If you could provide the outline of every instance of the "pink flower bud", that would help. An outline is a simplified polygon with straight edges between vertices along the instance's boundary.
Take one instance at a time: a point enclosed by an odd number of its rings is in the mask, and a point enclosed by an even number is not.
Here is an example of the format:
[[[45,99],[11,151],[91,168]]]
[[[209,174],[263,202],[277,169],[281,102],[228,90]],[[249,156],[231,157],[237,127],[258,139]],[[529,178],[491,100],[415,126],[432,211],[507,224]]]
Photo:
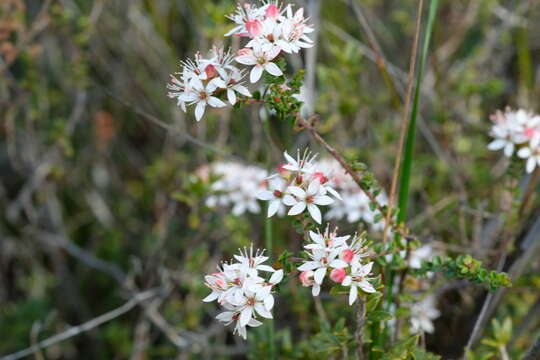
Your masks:
[[[307,287],[312,285],[313,283],[312,276],[313,278],[314,272],[310,270],[306,271],[304,271],[300,273],[299,278],[301,282],[302,286]]]
[[[353,261],[354,255],[355,255],[353,250],[349,249],[345,249],[344,251],[343,249],[341,256],[342,254],[343,261],[345,261],[347,263],[351,263],[352,259]]]
[[[215,68],[212,64],[210,64],[206,66],[204,70],[206,74],[208,79],[211,79],[217,76],[217,72]]]
[[[524,132],[525,136],[530,139],[532,139],[534,137],[535,133],[536,132],[534,128],[526,128]]]
[[[342,283],[344,279],[346,276],[346,271],[343,269],[333,269],[330,274],[330,279],[337,283]]]
[[[261,35],[262,34],[263,26],[261,22],[259,20],[255,19],[256,20],[251,20],[247,22],[246,23],[246,28],[250,37],[257,37]]]
[[[324,183],[328,182],[328,178],[321,172],[315,172],[313,175],[313,177],[319,180],[320,184],[326,184]]]
[[[279,11],[278,7],[274,4],[271,4],[267,7],[266,12],[266,17],[274,19],[278,17],[279,13]]]
[[[241,56],[250,55],[252,52],[252,50],[248,48],[243,48],[239,50],[238,50],[237,54],[239,55],[237,56]]]

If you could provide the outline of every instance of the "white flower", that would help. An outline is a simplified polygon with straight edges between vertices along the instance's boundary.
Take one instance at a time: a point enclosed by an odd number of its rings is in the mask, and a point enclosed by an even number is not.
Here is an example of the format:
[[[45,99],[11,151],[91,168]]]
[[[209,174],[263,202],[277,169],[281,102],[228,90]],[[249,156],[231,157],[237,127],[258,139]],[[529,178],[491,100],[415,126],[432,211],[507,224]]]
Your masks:
[[[419,302],[412,304],[410,308],[411,316],[411,332],[416,333],[424,332],[429,333],[433,333],[435,329],[432,321],[440,316],[440,311],[436,307],[436,299],[434,295],[428,295],[423,299]]]
[[[272,290],[283,278],[283,270],[276,270],[269,266],[263,264],[268,258],[263,255],[264,251],[256,251],[254,255],[252,246],[249,251],[245,249],[235,256],[236,263],[223,264],[219,271],[205,276],[205,285],[212,290],[211,294],[204,298],[204,302],[216,301],[227,310],[217,316],[218,320],[228,325],[236,321],[234,332],[245,339],[247,335],[246,326],[259,327],[262,323],[256,319],[257,315],[267,318],[272,318],[271,311],[274,305]],[[272,272],[272,275],[268,281],[258,275],[258,271]]]
[[[297,159],[295,159],[289,155],[285,150],[284,156],[288,162],[283,168],[290,171],[304,173],[312,173],[314,170],[314,162],[317,155],[312,155],[307,149],[301,156],[299,150],[298,152]]]
[[[196,104],[195,113],[196,120],[200,121],[204,113],[206,105],[209,105],[213,107],[225,107],[226,105],[223,101],[212,95],[217,88],[216,83],[210,82],[205,86],[199,78],[192,78],[189,83],[190,87],[190,91],[183,94],[178,97],[179,101],[187,102],[190,105]]]
[[[321,286],[321,285],[315,282],[313,278],[314,278],[314,273],[311,269],[306,271],[302,271],[299,276],[302,286],[307,287],[312,287],[312,296],[318,296],[320,292]]]
[[[235,301],[234,305],[239,307],[240,311],[239,322],[242,327],[246,326],[250,321],[257,314],[265,318],[272,319],[271,311],[274,305],[274,299],[271,293],[272,286],[248,285],[244,292],[243,296],[239,300]]]
[[[234,255],[234,257],[238,262],[238,266],[245,272],[254,277],[257,276],[257,271],[275,272],[275,271],[272,267],[262,264],[268,260],[268,256],[264,256],[264,250],[256,250],[255,254],[253,253],[253,249],[252,245],[249,249],[249,253],[247,248],[240,249],[240,255]]]
[[[244,48],[240,51],[240,55],[235,58],[236,61],[241,64],[253,66],[250,72],[250,80],[253,84],[258,81],[262,75],[264,70],[274,76],[280,76],[283,74],[280,68],[275,63],[271,62],[281,51],[279,47],[267,44],[261,44],[258,42],[253,42],[253,49]]]
[[[271,217],[283,206],[282,203],[283,198],[287,189],[287,182],[283,178],[276,176],[269,178],[268,185],[268,190],[264,190],[259,192],[256,196],[259,200],[269,201],[267,217]]]
[[[527,159],[526,168],[527,173],[531,173],[537,166],[540,166],[540,136],[536,136],[530,141],[529,145],[522,148],[518,151],[517,155],[521,158]]]
[[[283,200],[284,204],[288,206],[292,206],[287,215],[297,215],[303,212],[306,208],[311,216],[317,223],[321,224],[321,213],[317,205],[330,205],[334,200],[330,197],[324,194],[324,190],[318,180],[314,180],[308,185],[307,190],[305,190],[297,186],[292,186],[288,188],[288,192],[293,195],[287,194]]]
[[[237,102],[236,93],[237,92],[247,97],[251,97],[251,94],[247,88],[242,85],[241,81],[243,77],[243,72],[236,70],[230,72],[223,77],[221,84],[220,82],[221,87],[226,89],[227,93],[227,97],[230,104],[233,105]]]
[[[371,283],[368,281],[371,279],[366,277],[371,273],[373,262],[363,265],[359,262],[355,262],[351,264],[351,271],[350,275],[346,276],[342,283],[343,286],[350,286],[349,301],[349,305],[351,305],[356,301],[358,294],[358,287],[362,290],[367,293],[375,293],[376,291]]]

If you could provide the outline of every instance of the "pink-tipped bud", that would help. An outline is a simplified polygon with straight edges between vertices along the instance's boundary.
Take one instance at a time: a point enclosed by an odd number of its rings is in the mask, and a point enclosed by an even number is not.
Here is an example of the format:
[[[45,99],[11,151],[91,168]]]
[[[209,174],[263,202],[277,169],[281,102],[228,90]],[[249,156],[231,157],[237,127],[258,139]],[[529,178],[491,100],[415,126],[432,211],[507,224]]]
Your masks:
[[[524,133],[527,138],[532,139],[534,136],[536,132],[534,128],[526,128],[524,132]]]
[[[279,10],[277,6],[275,4],[271,4],[267,7],[265,16],[269,18],[275,19],[277,18],[279,14]]]
[[[320,184],[326,184],[324,183],[328,182],[328,178],[321,172],[315,172],[313,175],[313,177],[319,180]]]
[[[237,55],[240,56],[251,55],[252,51],[251,49],[247,48],[243,48],[239,50],[238,49]]]
[[[208,79],[211,79],[217,76],[217,72],[215,67],[211,64],[210,64],[206,66],[204,70],[206,74]]]
[[[353,261],[354,255],[355,255],[353,250],[349,249],[346,249],[342,251],[342,255],[343,261],[345,261],[347,263],[351,263],[352,259]]]
[[[346,271],[343,269],[333,269],[330,274],[330,276],[331,280],[337,283],[342,283],[346,276]]]
[[[278,173],[282,175],[286,174],[289,171],[283,167],[287,165],[286,163],[282,163],[278,165],[277,168]]]
[[[259,20],[255,19],[256,20],[251,20],[246,22],[246,29],[250,37],[257,37],[261,35],[262,34],[263,26],[261,22]]]
[[[300,273],[299,278],[301,282],[302,286],[307,287],[313,285],[313,281],[312,277],[314,276],[314,272],[310,270],[306,271],[304,271]]]

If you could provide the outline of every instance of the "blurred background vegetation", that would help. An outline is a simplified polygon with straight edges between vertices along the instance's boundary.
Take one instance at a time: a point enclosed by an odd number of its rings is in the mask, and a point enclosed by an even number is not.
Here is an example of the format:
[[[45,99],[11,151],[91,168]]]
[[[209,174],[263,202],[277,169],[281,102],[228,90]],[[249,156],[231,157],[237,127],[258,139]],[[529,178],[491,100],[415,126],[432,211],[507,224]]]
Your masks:
[[[136,293],[152,289],[157,295],[101,326],[43,350],[39,359],[177,359],[264,358],[267,345],[264,328],[253,330],[247,343],[233,337],[228,329],[213,320],[217,309],[200,301],[207,293],[202,277],[244,244],[264,245],[264,215],[233,216],[227,208],[208,209],[205,205],[209,185],[195,176],[196,169],[215,160],[235,159],[265,167],[280,162],[280,154],[269,149],[258,106],[210,111],[200,123],[180,111],[166,95],[169,74],[178,71],[178,61],[222,43],[238,50],[239,41],[221,36],[232,27],[224,16],[234,9],[233,1],[191,0],[0,0],[0,7],[0,317],[0,355],[9,354],[123,305]],[[530,234],[537,243],[540,230],[531,226],[540,215],[540,203],[534,198],[518,216],[507,216],[516,205],[523,168],[509,164],[499,153],[487,151],[489,114],[508,105],[540,111],[540,2],[532,0],[443,0],[439,6],[423,86],[408,224],[421,239],[451,254],[471,253],[489,268],[496,268],[501,255],[518,260],[527,249],[520,245]],[[300,0],[317,29],[316,47],[288,59],[294,69],[306,68],[306,110],[320,114],[319,131],[337,148],[367,164],[387,190],[390,184],[401,119],[401,106],[414,30],[416,0],[356,0],[356,13],[349,2],[338,0]],[[317,320],[310,292],[291,279],[278,298],[274,313],[279,358],[326,359],[350,341],[355,317],[345,298],[322,298],[330,324]],[[444,315],[436,321],[436,333],[427,337],[427,349],[448,358],[459,358],[487,292],[481,287],[460,283],[447,287],[439,306]],[[540,263],[534,255],[493,315],[501,322],[512,319],[510,358],[519,358],[540,332]],[[273,220],[274,260],[283,251],[299,252],[302,240],[286,219]],[[290,124],[271,119],[274,140],[290,152],[310,144],[307,134],[294,132]],[[377,64],[377,52],[385,58],[389,74],[385,77]],[[488,327],[485,337],[501,336],[501,328]],[[362,225],[342,223],[342,231],[353,231]],[[371,39],[358,16],[367,18]]]

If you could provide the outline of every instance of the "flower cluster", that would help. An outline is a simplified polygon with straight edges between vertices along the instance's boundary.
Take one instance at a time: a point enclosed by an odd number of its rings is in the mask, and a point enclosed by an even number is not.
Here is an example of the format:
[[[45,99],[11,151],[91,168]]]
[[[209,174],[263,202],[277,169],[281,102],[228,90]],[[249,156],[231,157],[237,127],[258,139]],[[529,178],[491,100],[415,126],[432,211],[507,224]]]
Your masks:
[[[297,159],[292,158],[287,152],[284,153],[287,163],[278,166],[278,173],[271,175],[268,179],[268,189],[257,194],[257,197],[262,200],[269,201],[268,212],[268,217],[272,216],[286,206],[290,207],[287,214],[292,216],[302,214],[306,209],[310,215],[316,222],[320,224],[322,220],[321,210],[317,206],[323,206],[332,204],[336,198],[341,200],[341,195],[329,185],[329,177],[318,168],[314,158],[309,151],[305,151],[302,155],[298,153]]]
[[[340,220],[344,218],[350,223],[354,223],[361,220],[368,224],[373,231],[383,231],[385,222],[384,218],[376,222],[377,216],[380,212],[379,210],[372,208],[370,199],[359,187],[349,174],[347,174],[340,164],[335,159],[323,159],[318,162],[318,167],[323,171],[329,175],[329,186],[337,190],[342,195],[342,199],[340,199],[331,204],[331,208],[326,214],[325,218],[328,220]],[[377,196],[377,200],[380,205],[388,205],[388,200],[386,194],[382,192]]]
[[[246,73],[234,65],[233,61],[244,65],[251,66],[250,75],[250,80],[253,84],[260,79],[264,71],[274,76],[282,76],[284,71],[274,62],[282,52],[291,53],[297,53],[300,49],[313,46],[312,41],[305,35],[315,30],[307,25],[301,8],[294,13],[289,3],[283,10],[277,1],[265,2],[261,7],[246,3],[238,6],[235,13],[227,17],[237,25],[224,36],[244,36],[249,38],[249,42],[236,55],[215,46],[208,58],[204,58],[197,52],[194,60],[181,61],[181,71],[172,76],[168,86],[168,97],[177,99],[177,104],[186,113],[186,106],[195,105],[195,117],[198,122],[204,114],[207,105],[218,108],[227,106],[226,101],[233,105],[237,102],[237,94],[247,97],[251,96],[250,91],[241,83]]]
[[[259,80],[263,71],[275,76],[282,76],[282,71],[273,61],[282,51],[288,53],[298,53],[301,48],[308,48],[313,46],[312,41],[305,35],[315,30],[307,24],[303,14],[303,8],[298,9],[294,14],[290,4],[281,10],[278,1],[270,1],[259,7],[249,3],[238,5],[236,12],[228,16],[236,25],[226,36],[232,35],[246,37],[250,39],[244,48],[240,50],[235,60],[244,65],[253,66],[250,72],[250,80],[253,84]]]
[[[261,321],[257,320],[258,316],[269,319],[273,318],[271,312],[274,305],[273,288],[283,279],[283,270],[276,270],[270,266],[263,263],[269,259],[264,255],[264,251],[260,252],[257,250],[254,254],[252,246],[248,249],[240,250],[240,255],[234,255],[236,262],[224,263],[215,273],[205,276],[205,285],[213,291],[202,300],[206,302],[216,301],[227,310],[215,317],[226,325],[235,323],[234,332],[246,340],[247,336],[246,326],[255,327],[262,325]],[[259,276],[260,272],[272,273],[269,279]]]
[[[212,193],[206,200],[206,205],[210,207],[221,206],[232,206],[232,215],[239,216],[246,212],[256,213],[260,213],[260,206],[255,196],[255,194],[266,188],[266,179],[268,175],[265,170],[256,166],[250,166],[235,162],[215,162],[207,169],[213,174],[219,176],[218,180],[212,183],[210,189]]]
[[[330,279],[336,283],[349,288],[349,304],[352,305],[357,299],[359,289],[367,293],[376,293],[374,286],[369,281],[373,279],[369,277],[373,266],[373,262],[364,263],[363,258],[367,257],[366,249],[363,245],[363,240],[355,236],[349,245],[347,241],[351,236],[337,236],[336,230],[330,232],[328,226],[323,234],[309,231],[309,236],[312,242],[304,246],[307,254],[310,260],[303,263],[297,270],[301,271],[299,278],[303,286],[312,287],[312,295],[316,296],[320,293],[320,289],[326,274],[329,274]]]
[[[491,119],[494,123],[489,134],[495,139],[487,147],[491,150],[503,150],[506,157],[511,157],[518,147],[517,156],[527,160],[526,165],[526,170],[529,174],[538,166],[540,166],[540,116],[528,111],[521,109],[515,111],[508,108],[503,112],[498,110],[495,114],[491,115]]]
[[[176,98],[178,106],[186,113],[186,105],[195,105],[195,115],[197,122],[201,119],[205,111],[207,105],[218,108],[226,106],[225,99],[225,94],[228,102],[233,106],[237,100],[237,93],[247,97],[251,96],[250,91],[241,83],[246,71],[239,69],[232,64],[233,57],[229,52],[225,52],[222,48],[214,48],[208,58],[203,58],[198,52],[195,56],[195,60],[188,60],[181,63],[181,71],[175,74],[178,76],[171,75],[171,80],[167,87],[170,90],[168,94],[169,98]]]

